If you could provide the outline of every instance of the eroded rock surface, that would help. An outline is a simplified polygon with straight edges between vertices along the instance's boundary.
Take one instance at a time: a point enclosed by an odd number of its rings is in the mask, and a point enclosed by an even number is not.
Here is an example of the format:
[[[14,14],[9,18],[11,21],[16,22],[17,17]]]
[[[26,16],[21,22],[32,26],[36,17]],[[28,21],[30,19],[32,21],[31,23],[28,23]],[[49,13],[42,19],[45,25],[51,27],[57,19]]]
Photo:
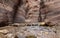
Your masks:
[[[33,35],[36,36],[37,38],[56,38],[56,33],[55,33],[56,29],[55,28],[50,28],[50,27],[43,27],[41,26],[39,27],[39,26],[11,27],[10,25],[9,27],[5,27],[1,29],[2,30],[2,32],[0,32],[1,34],[0,35],[3,34],[3,36],[4,38],[7,37],[7,38],[14,38],[16,35],[18,38],[26,38],[26,36]],[[7,29],[5,30],[5,33],[3,33],[4,29]],[[2,38],[2,36],[1,37]],[[6,36],[4,37],[4,36]],[[6,31],[7,30],[7,31]]]

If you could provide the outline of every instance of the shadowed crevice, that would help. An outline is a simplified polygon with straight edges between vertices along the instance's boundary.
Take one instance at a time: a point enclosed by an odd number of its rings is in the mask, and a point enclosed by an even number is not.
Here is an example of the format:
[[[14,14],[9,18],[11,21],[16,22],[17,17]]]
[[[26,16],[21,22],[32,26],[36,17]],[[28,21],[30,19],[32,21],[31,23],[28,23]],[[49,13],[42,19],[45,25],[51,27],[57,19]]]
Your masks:
[[[14,5],[13,10],[14,8],[13,12],[14,10],[13,18],[12,22],[14,23],[15,18],[18,11],[19,5],[20,7],[23,3],[23,1],[21,0],[17,0],[17,3]]]

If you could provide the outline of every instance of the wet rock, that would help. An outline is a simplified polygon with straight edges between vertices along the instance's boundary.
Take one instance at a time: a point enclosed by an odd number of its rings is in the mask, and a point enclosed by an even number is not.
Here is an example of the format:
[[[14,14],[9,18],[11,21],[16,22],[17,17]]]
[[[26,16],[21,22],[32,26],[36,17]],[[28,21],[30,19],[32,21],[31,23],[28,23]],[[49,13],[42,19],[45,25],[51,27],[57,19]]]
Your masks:
[[[4,35],[8,38],[14,38],[15,37],[14,34],[10,33],[6,34],[8,35]]]
[[[4,34],[0,33],[0,38],[6,38]]]
[[[35,37],[35,38],[56,38],[56,33],[54,32],[54,29],[52,29],[51,27],[43,27],[43,26],[25,26],[25,27],[16,27],[15,29],[14,27],[11,26],[11,27],[6,27],[7,28],[7,32],[6,29],[4,28],[5,30],[4,31],[1,30],[3,32],[0,32],[0,33],[2,33],[4,36],[6,36],[7,38],[26,38],[27,35],[27,38],[30,38],[28,36],[32,36],[31,38],[34,38]],[[5,33],[7,33],[7,34],[3,34],[4,33],[4,31],[6,31]],[[35,36],[33,37],[33,36]]]
[[[8,30],[4,29],[2,30],[0,30],[0,34],[1,33],[5,34],[9,32]]]

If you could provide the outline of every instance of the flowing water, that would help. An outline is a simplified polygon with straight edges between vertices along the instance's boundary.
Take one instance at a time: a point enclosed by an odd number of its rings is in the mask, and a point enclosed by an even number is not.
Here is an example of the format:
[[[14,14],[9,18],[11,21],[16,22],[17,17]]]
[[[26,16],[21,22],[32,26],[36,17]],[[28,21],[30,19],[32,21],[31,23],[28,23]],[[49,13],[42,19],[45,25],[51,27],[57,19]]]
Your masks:
[[[26,36],[34,35],[35,37],[40,38],[56,38],[56,29],[51,27],[38,26],[30,26],[18,27],[10,27],[12,26],[8,27],[10,26],[6,27],[5,29],[5,26],[2,30],[4,29],[9,31],[5,36],[8,38],[14,38],[16,34],[19,38],[26,38]]]

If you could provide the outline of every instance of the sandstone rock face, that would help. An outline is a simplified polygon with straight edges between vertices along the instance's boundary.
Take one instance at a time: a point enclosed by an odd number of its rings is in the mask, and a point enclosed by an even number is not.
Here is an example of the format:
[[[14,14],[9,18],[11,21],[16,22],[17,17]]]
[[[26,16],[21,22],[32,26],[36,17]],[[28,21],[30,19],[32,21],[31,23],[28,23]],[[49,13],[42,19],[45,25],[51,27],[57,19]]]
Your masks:
[[[3,19],[6,18],[5,16],[7,16],[8,17],[9,22],[12,22],[12,19],[13,19],[13,8],[14,6],[17,3],[17,0],[0,0],[0,14],[2,14],[0,15],[1,18],[0,19],[2,19],[0,21],[3,20],[4,21]],[[5,15],[7,13],[7,15]],[[2,15],[2,16],[1,16]]]
[[[19,5],[14,19],[14,23],[28,22],[27,21],[29,22],[32,23],[32,22],[38,22],[38,16],[39,16],[39,8],[40,8],[40,5],[39,4],[40,4],[40,0],[22,0],[22,4],[20,6]],[[6,21],[12,22],[13,21],[14,8],[15,4],[17,4],[18,0],[0,0],[0,22],[5,21],[6,22]],[[47,17],[44,21],[50,21],[54,23],[60,23],[60,18],[59,17],[60,17],[60,0],[44,0],[46,6],[47,5],[48,8],[46,9],[50,12],[48,12]],[[52,37],[55,38],[55,37],[52,36],[55,36],[55,33],[52,32],[50,35],[50,31],[49,34],[48,34],[48,32],[46,32],[46,35],[43,35],[46,36],[45,38],[52,38]],[[59,30],[60,28],[58,28],[58,32],[57,35],[60,35],[59,31],[60,32],[60,30]],[[39,34],[37,33],[37,35],[36,36],[38,36],[38,38],[40,38]],[[45,14],[42,13],[42,17],[44,17]],[[30,30],[28,34],[30,33],[32,34]],[[34,33],[33,34],[36,33],[36,31],[33,31]],[[25,31],[23,33],[27,32],[27,31]],[[9,34],[14,36],[13,34]],[[44,11],[44,8],[42,12]],[[48,36],[51,36],[51,37],[48,37]],[[10,36],[7,36],[10,37]],[[28,20],[26,21],[26,20]],[[24,28],[25,29],[25,28]],[[21,32],[20,32],[21,33]],[[40,33],[40,32],[39,32]],[[45,32],[44,33],[45,33]],[[8,35],[8,34],[7,34]],[[24,35],[24,34],[23,34]],[[48,35],[47,34],[48,34]],[[46,35],[47,35],[47,36]],[[3,37],[4,38],[4,37]],[[24,37],[23,38],[24,38]],[[41,37],[42,38],[42,37]],[[60,38],[60,37],[59,37]]]
[[[38,0],[27,0],[27,3],[26,4],[28,8],[27,16],[29,16],[26,18],[30,20],[30,22],[38,22],[39,10],[40,7],[39,6],[40,1]]]
[[[11,19],[11,14],[10,13],[12,12],[13,8],[11,7],[14,7],[10,5],[11,3],[11,1],[6,0],[6,1],[4,0],[0,0],[0,15],[1,19],[0,17],[1,20],[0,21],[3,20],[3,21],[6,20],[12,21],[11,20],[10,17]],[[8,2],[9,2],[9,3],[8,4]],[[2,15],[3,16],[1,16],[1,15]],[[7,20],[7,18],[8,18],[8,19]]]
[[[15,17],[15,22],[25,22],[25,20],[30,20],[30,22],[38,22],[38,16],[39,16],[40,0],[22,0],[23,3],[19,6]],[[54,22],[59,22],[59,17],[60,15],[59,15],[60,13],[59,13],[59,10],[60,10],[59,6],[60,7],[59,4],[60,4],[60,1],[59,0],[44,0],[46,6],[47,5],[49,7],[46,9],[49,10],[48,14],[47,14],[47,19],[45,19],[46,21],[54,21]],[[5,13],[6,12],[7,14],[9,22],[12,22],[12,19],[13,19],[13,14],[14,14],[14,11],[13,10],[15,9],[13,8],[15,4],[17,4],[18,0],[6,0],[6,1],[5,0],[0,0],[0,10],[1,10],[1,14],[3,12]],[[41,16],[44,17],[44,14]],[[58,20],[58,21],[55,21]],[[50,17],[52,17],[50,18]],[[26,10],[27,10],[27,11]],[[44,10],[43,11],[44,11]],[[57,19],[58,18],[58,19]],[[21,20],[22,20],[22,21]]]
[[[60,19],[58,19],[60,12],[59,14],[60,7],[59,9],[60,5],[59,7],[60,2],[59,4],[60,1],[58,0],[51,0],[51,1],[44,3],[47,4],[49,7],[50,11],[47,15],[47,18],[48,20],[53,22],[54,20],[54,23],[58,22],[56,23],[60,22],[58,20]],[[51,20],[50,18],[51,16]]]

